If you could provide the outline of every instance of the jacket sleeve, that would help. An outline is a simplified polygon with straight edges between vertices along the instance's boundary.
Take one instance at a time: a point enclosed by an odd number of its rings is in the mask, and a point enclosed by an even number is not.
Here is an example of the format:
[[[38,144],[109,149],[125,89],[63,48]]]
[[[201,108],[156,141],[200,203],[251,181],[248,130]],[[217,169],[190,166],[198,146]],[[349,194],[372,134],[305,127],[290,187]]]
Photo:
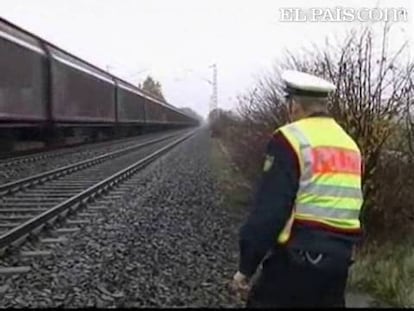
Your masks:
[[[259,186],[256,194],[253,208],[248,218],[240,230],[239,242],[240,254],[239,271],[250,278],[255,273],[256,269],[266,254],[276,242],[277,237],[285,225],[291,214],[299,183],[298,181],[300,172],[297,157],[289,143],[281,133],[276,133],[268,144],[265,163],[261,182]]]

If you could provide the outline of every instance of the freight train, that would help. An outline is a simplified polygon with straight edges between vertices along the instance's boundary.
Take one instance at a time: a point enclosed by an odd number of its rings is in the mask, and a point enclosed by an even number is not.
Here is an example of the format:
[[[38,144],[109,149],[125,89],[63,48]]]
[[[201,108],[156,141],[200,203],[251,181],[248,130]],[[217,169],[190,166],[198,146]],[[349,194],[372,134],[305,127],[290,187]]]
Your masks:
[[[52,145],[73,137],[89,140],[99,139],[99,137],[122,136],[181,127],[197,126],[199,121],[167,103],[152,96],[131,84],[71,54],[43,39],[5,20],[0,17],[0,151],[11,150],[15,141],[41,141],[48,145]]]

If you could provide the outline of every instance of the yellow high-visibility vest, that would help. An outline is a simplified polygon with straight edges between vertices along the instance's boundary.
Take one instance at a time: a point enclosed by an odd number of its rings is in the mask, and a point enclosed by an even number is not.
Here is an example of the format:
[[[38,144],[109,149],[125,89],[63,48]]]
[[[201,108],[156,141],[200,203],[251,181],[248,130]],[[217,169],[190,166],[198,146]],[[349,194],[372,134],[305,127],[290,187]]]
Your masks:
[[[292,227],[295,221],[307,222],[345,232],[350,231],[358,231],[360,227],[359,215],[363,201],[361,182],[361,168],[362,163],[360,150],[354,141],[333,118],[325,117],[313,117],[303,119],[286,125],[276,130],[282,132],[297,154],[300,166],[300,174],[299,187],[291,216],[277,239],[278,243],[286,243],[289,239]]]

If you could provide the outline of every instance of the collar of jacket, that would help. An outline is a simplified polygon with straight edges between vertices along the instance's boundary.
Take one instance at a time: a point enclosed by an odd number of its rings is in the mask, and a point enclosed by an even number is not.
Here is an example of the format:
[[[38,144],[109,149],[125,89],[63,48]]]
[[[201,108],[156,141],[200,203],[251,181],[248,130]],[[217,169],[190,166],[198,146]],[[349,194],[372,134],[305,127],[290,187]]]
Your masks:
[[[316,112],[311,114],[307,117],[331,117],[328,113],[324,112]]]

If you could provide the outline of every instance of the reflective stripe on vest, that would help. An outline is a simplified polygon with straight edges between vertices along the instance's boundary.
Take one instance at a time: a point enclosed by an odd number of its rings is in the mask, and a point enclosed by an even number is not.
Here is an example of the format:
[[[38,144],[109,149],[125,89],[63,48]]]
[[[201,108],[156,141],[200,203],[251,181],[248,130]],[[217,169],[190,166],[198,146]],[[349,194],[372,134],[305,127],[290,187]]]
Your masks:
[[[361,187],[361,159],[359,149],[353,141],[332,118],[310,118],[284,126],[280,129],[297,153],[301,169],[298,193],[295,202],[295,209],[278,238],[279,243],[283,243],[288,240],[295,218],[319,222],[334,228],[343,229],[358,229],[360,225],[359,220],[359,214],[363,199]]]

